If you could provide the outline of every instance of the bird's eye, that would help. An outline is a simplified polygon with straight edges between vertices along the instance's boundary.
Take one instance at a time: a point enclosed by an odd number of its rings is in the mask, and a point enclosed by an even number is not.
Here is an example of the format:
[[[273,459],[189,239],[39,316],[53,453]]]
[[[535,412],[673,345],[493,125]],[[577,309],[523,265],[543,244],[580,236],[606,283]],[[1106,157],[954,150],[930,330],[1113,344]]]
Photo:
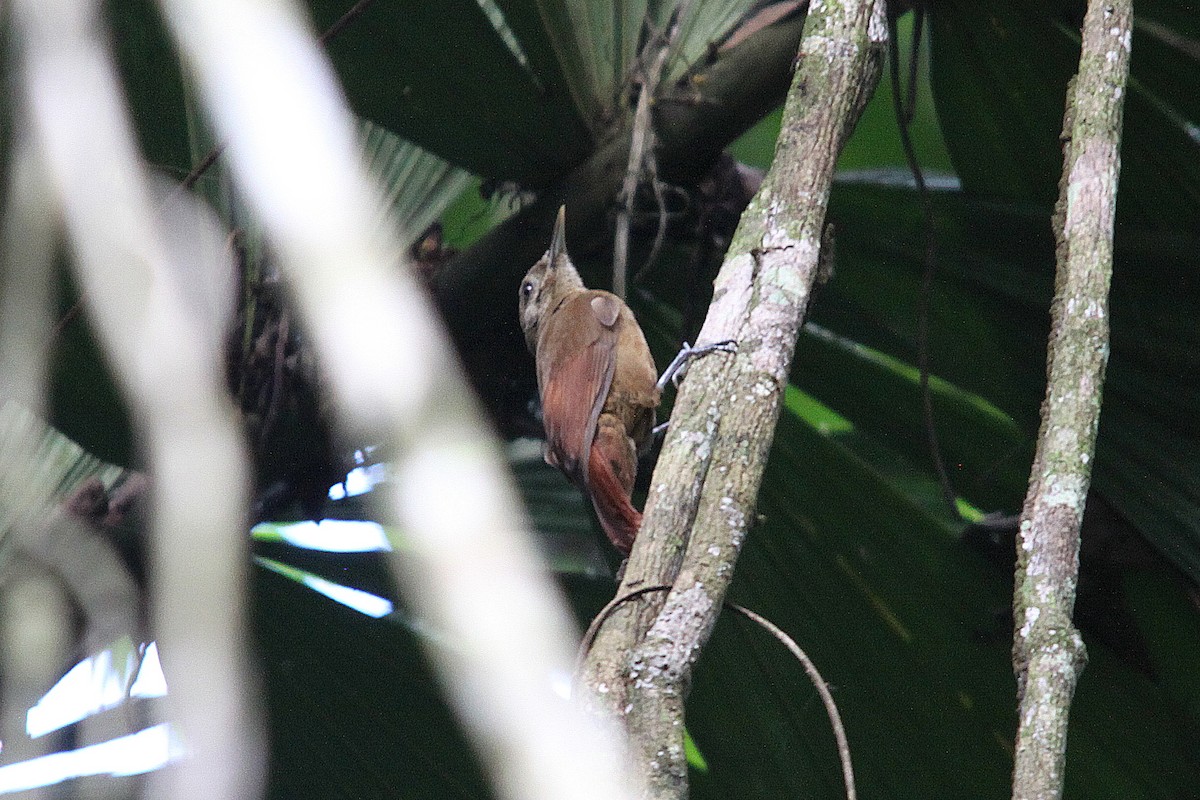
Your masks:
[[[532,294],[534,289],[534,285],[532,281],[526,281],[521,288],[521,293],[523,297],[528,297]]]

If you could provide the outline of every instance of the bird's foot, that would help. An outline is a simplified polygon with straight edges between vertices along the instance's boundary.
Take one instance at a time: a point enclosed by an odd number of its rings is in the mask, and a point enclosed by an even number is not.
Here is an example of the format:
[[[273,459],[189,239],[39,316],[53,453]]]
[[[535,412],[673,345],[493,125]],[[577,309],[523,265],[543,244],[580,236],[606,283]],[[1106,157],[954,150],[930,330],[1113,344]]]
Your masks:
[[[685,341],[680,351],[668,366],[657,382],[657,387],[661,391],[669,381],[677,387],[686,373],[688,362],[697,357],[718,351],[731,353],[737,350],[736,340],[725,340],[715,343],[694,347]]]

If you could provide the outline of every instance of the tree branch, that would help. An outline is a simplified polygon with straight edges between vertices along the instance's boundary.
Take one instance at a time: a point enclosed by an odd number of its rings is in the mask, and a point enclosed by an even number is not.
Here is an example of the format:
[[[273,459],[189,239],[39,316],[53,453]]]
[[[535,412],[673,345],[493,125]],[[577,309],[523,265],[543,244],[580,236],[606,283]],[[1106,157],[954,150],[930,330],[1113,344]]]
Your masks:
[[[714,624],[745,536],[755,515],[755,504],[797,337],[816,272],[834,163],[878,80],[887,35],[882,3],[844,1],[823,3],[810,11],[771,172],[744,214],[716,282],[714,300],[699,341],[737,340],[737,355],[708,357],[695,364],[679,398],[648,500],[643,527],[631,555],[621,594],[663,582],[673,585],[666,597],[647,596],[616,609],[597,637],[582,675],[598,707],[624,718],[652,798],[678,798],[687,795],[687,776],[683,745],[683,704],[693,665]]]
[[[1014,663],[1020,700],[1020,722],[1016,744],[1013,798],[1061,798],[1069,710],[1076,683],[1086,660],[1083,642],[1072,622],[1078,568],[1079,534],[1091,472],[1108,350],[1108,306],[1123,100],[1128,69],[1132,15],[1130,0],[1090,0],[1085,18],[1079,71],[1068,94],[1064,125],[1064,167],[1054,221],[1057,239],[1057,276],[1048,353],[1048,382],[1041,430],[1019,531],[1014,613]]]

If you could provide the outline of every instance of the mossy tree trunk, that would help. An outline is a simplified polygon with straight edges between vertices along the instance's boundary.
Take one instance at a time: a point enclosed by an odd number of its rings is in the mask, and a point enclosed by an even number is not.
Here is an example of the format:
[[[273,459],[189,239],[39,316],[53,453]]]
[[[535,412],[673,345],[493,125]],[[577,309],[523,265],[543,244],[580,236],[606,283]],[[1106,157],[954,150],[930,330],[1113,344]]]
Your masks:
[[[757,496],[780,408],[795,345],[819,264],[829,194],[836,160],[878,81],[886,39],[883,2],[846,0],[811,5],[785,110],[773,167],[741,220],[715,284],[714,297],[699,342],[737,341],[736,354],[712,354],[694,363],[680,394],[648,498],[644,524],[627,567],[620,594],[662,584],[671,590],[645,594],[618,608],[600,629],[584,668],[584,679],[595,705],[624,721],[652,798],[683,798],[688,792],[683,740],[683,709],[692,667],[717,618],[743,542],[754,519]]]

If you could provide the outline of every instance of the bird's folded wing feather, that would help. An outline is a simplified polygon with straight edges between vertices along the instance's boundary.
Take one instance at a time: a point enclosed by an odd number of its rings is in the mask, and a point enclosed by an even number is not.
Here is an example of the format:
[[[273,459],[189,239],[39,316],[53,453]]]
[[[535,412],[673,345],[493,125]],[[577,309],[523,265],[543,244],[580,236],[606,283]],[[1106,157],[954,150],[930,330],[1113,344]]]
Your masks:
[[[558,357],[551,359],[539,371],[539,382],[542,391],[543,419],[547,441],[547,461],[552,459],[580,486],[587,487],[587,465],[598,418],[610,389],[615,368],[617,335],[615,328],[619,313],[619,301],[614,297],[597,293],[585,292],[568,301],[553,314],[544,335],[548,341],[555,341]]]

